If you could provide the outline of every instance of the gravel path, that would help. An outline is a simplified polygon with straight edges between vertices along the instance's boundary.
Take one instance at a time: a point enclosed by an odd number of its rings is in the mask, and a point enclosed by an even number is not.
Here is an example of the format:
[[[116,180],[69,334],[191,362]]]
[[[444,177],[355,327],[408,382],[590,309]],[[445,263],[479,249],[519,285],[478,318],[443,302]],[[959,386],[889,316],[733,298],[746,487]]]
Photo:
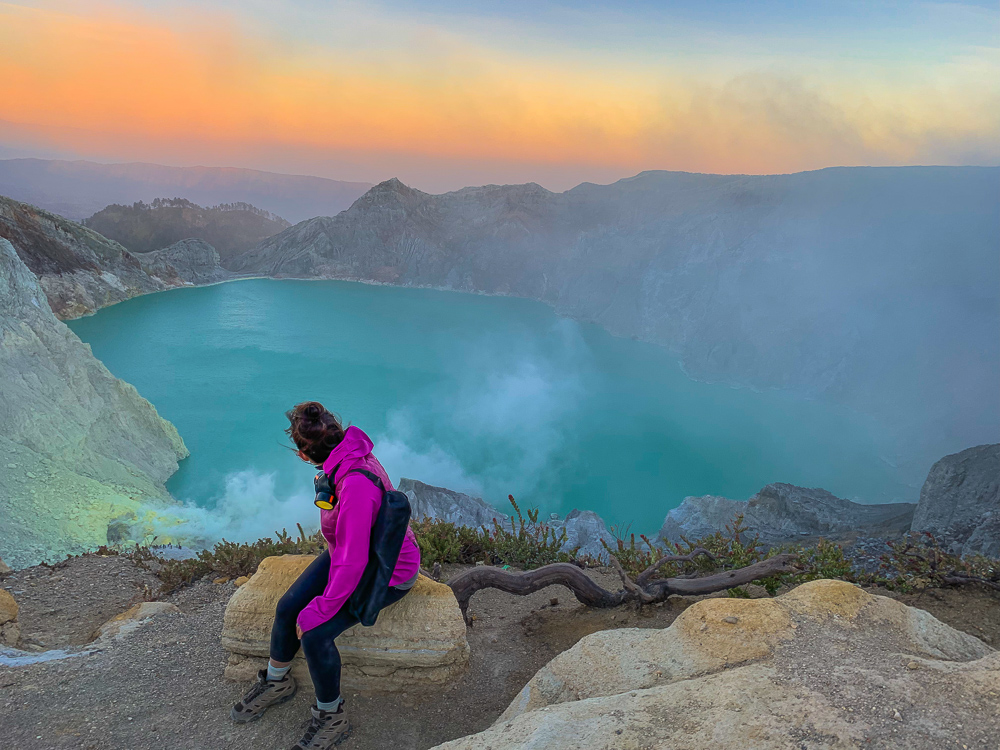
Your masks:
[[[251,725],[233,725],[228,710],[246,688],[223,680],[226,656],[219,639],[225,605],[235,589],[232,583],[218,585],[205,581],[168,598],[181,612],[162,615],[118,640],[91,644],[95,652],[27,666],[0,666],[0,747],[22,750],[69,748],[92,750],[228,749],[253,750],[290,748],[306,725],[311,697],[302,693]],[[554,586],[523,598],[492,591],[478,593],[469,608],[477,619],[469,632],[471,667],[459,682],[436,691],[387,694],[344,692],[355,733],[345,746],[357,750],[419,750],[484,729],[493,722],[537,669],[588,633],[616,627],[666,627],[692,599],[680,598],[637,612],[629,608],[598,610],[581,607],[562,587]],[[25,642],[35,650],[85,645],[98,625],[147,596],[156,579],[124,558],[85,556],[52,569],[40,567],[14,573],[0,582],[19,599]],[[896,597],[996,646],[1000,646],[1000,595],[969,587],[963,590],[936,590]],[[605,570],[587,572],[606,587],[617,588],[617,578]],[[458,567],[444,570],[445,578]]]
[[[91,750],[134,750],[238,748],[242,750],[288,748],[298,739],[307,722],[311,696],[299,695],[252,724],[237,726],[229,720],[229,709],[247,687],[222,680],[227,655],[219,641],[224,608],[235,587],[202,582],[169,598],[181,612],[157,616],[147,625],[91,654],[21,667],[0,667],[0,746],[22,750],[72,748]],[[547,661],[588,633],[607,628],[628,626],[665,627],[683,607],[668,605],[637,612],[626,609],[599,611],[582,607],[561,587],[551,587],[527,597],[514,597],[494,591],[478,593],[470,608],[477,620],[469,632],[472,655],[469,671],[456,684],[436,691],[393,694],[360,694],[344,690],[354,733],[346,746],[355,750],[418,750],[486,728],[503,711],[523,684]],[[84,592],[107,586],[117,609],[109,613],[98,597],[81,597],[75,626],[66,621],[64,639],[74,643],[119,611],[141,599],[142,572],[125,559],[86,557],[61,570],[31,569],[4,580],[1,585],[19,587],[28,637],[42,622],[48,599],[45,577],[71,577]],[[62,645],[51,633],[68,608],[49,616],[46,634],[51,646]],[[591,571],[605,586],[615,586],[617,579],[603,572]]]

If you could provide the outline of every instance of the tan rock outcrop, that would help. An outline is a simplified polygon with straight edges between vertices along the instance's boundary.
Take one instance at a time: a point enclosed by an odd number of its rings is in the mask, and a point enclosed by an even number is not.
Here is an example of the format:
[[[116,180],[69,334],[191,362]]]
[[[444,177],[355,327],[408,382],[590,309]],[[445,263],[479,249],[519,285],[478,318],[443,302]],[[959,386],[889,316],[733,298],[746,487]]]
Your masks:
[[[469,651],[465,625],[453,594],[448,587],[421,576],[410,592],[401,600],[382,611],[373,627],[355,626],[338,638],[337,644],[342,656],[344,683],[352,687],[390,689],[426,684],[439,684],[455,678],[463,672],[468,663]],[[222,644],[231,654],[225,674],[229,680],[248,681],[267,661],[271,625],[278,599],[314,558],[307,555],[287,555],[263,560],[254,575],[236,591],[228,603],[223,623]],[[292,672],[302,685],[312,686],[301,651],[294,660]]]
[[[1000,694],[1000,655],[979,640],[941,623],[929,614],[841,581],[808,582],[778,599],[706,599],[686,609],[669,628],[602,631],[586,637],[538,671],[489,730],[438,746],[442,750],[482,750],[670,747],[751,747],[758,749],[800,747],[808,737],[829,748],[954,746],[957,739],[971,747],[1000,731],[996,701]]]
[[[179,608],[175,604],[164,602],[141,602],[114,617],[102,625],[94,634],[94,638],[112,638],[125,635],[144,625],[152,618],[164,614],[180,613]]]
[[[4,589],[0,589],[0,645],[16,646],[20,637],[20,628],[18,622],[19,607],[13,596]]]
[[[6,575],[14,571],[7,565],[0,558],[0,576]]]

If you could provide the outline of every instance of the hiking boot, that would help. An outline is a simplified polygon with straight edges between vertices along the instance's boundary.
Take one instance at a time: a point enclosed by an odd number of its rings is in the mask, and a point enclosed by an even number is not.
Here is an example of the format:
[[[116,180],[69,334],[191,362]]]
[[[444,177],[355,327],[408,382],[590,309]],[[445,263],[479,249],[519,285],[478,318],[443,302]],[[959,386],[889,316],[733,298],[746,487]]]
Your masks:
[[[342,702],[335,712],[322,711],[315,706],[311,707],[312,718],[308,728],[302,738],[290,750],[327,750],[346,740],[350,734],[351,727],[344,712],[344,705]]]
[[[289,672],[280,680],[270,682],[267,678],[267,669],[258,670],[257,681],[238,703],[234,705],[231,711],[231,719],[237,723],[244,723],[258,719],[270,706],[282,703],[292,698],[296,691],[297,684]]]

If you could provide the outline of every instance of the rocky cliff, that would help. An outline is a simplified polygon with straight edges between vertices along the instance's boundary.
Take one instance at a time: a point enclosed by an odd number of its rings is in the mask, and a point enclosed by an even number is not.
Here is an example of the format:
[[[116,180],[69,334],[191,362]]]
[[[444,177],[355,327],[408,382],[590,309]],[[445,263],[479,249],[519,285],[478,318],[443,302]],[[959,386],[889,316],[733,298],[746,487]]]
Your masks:
[[[137,295],[166,289],[165,283],[148,275],[142,268],[139,260],[120,245],[81,225],[30,205],[0,197],[0,237],[9,240],[25,264],[38,278],[53,311],[62,319],[75,318]]]
[[[492,530],[494,519],[503,522],[508,522],[509,516],[497,510],[481,499],[472,496],[404,477],[400,479],[397,489],[407,495],[411,505],[411,517],[416,520],[426,518],[448,522],[460,526],[475,528],[485,526]]]
[[[763,488],[747,501],[737,501],[715,496],[689,497],[668,513],[658,535],[662,542],[678,542],[683,537],[693,540],[724,530],[738,514],[743,514],[745,526],[751,534],[759,534],[762,542],[772,545],[798,541],[805,537],[837,538],[856,533],[867,535],[897,537],[910,529],[915,505],[910,503],[864,505],[837,497],[822,489],[803,488],[783,483],[774,483]]]
[[[995,329],[1000,313],[1000,219],[993,196],[1000,192],[1000,168],[839,168],[790,175],[734,176],[649,172],[605,186],[585,184],[558,195],[533,184],[468,188],[433,196],[391,180],[374,187],[340,215],[307,220],[267,240],[232,262],[238,272],[271,276],[343,278],[530,297],[546,301],[563,314],[598,323],[617,335],[631,336],[670,347],[695,378],[761,388],[782,388],[843,402],[885,418],[904,442],[917,443],[922,451],[905,450],[920,466],[959,445],[993,440],[1000,417],[1000,394],[995,387],[1000,351]]]
[[[211,284],[233,278],[233,274],[221,267],[219,254],[213,246],[203,240],[191,238],[179,241],[159,250],[136,254],[145,272],[170,286]]]
[[[137,202],[130,205],[112,204],[83,221],[84,225],[120,243],[131,251],[144,253],[161,250],[182,240],[194,238],[208,242],[223,259],[243,252],[262,240],[290,227],[289,222],[280,217],[242,202],[203,207],[183,198],[157,199],[151,203]]]
[[[10,241],[20,258],[37,277],[53,311],[60,319],[69,319],[92,313],[101,308],[139,295],[191,283],[205,283],[205,279],[220,280],[229,276],[218,265],[218,254],[204,243],[179,243],[147,257],[139,256],[93,230],[41,209],[0,196],[0,237]],[[194,254],[189,258],[182,257],[188,250]]]
[[[1000,444],[973,447],[943,458],[933,465],[922,488],[912,524],[913,531],[929,531],[960,554],[980,553],[995,557],[1000,556]]]
[[[6,239],[0,239],[0,381],[3,391],[0,400],[0,556],[16,568],[106,544],[109,520],[135,511],[145,498],[166,498],[164,483],[187,452],[174,427],[159,417],[154,407],[141,397],[132,386],[113,377],[82,342],[50,311],[42,285]],[[56,259],[39,254],[35,260],[46,262]],[[93,274],[79,267],[72,273]],[[47,224],[58,233],[60,224]]]

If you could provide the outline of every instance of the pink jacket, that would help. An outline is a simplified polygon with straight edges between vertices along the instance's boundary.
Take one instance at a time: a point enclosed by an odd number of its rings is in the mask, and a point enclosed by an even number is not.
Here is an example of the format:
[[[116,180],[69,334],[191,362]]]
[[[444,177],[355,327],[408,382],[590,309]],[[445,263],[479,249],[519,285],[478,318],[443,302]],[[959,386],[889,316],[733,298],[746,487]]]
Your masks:
[[[304,633],[334,617],[355,589],[368,562],[371,530],[382,501],[381,492],[371,480],[361,474],[348,472],[356,468],[367,469],[381,478],[387,490],[393,489],[385,470],[372,454],[373,442],[360,428],[351,425],[345,432],[344,438],[323,464],[323,470],[329,475],[336,467],[336,476],[331,477],[339,501],[332,510],[321,510],[321,530],[328,544],[331,559],[328,583],[323,594],[314,598],[299,614],[297,621]],[[419,571],[420,553],[412,529],[407,529],[402,549],[389,584],[393,586],[412,579]]]

